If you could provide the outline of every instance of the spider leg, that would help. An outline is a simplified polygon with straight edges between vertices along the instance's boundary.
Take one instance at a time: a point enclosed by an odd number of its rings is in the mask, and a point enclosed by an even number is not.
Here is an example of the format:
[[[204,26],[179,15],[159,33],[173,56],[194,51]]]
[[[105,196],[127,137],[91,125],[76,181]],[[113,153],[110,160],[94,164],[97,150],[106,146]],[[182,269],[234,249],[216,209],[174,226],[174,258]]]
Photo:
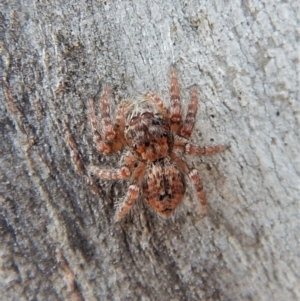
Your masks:
[[[110,180],[114,180],[123,179],[131,177],[132,184],[130,185],[124,201],[122,204],[115,217],[115,220],[118,221],[125,215],[127,214],[138,197],[139,195],[140,188],[139,188],[143,178],[147,165],[147,164],[143,162],[139,162],[137,166],[135,165],[138,161],[135,156],[134,156],[128,151],[122,159],[122,164],[123,166],[117,169],[102,169],[96,166],[91,166],[87,169],[89,169],[89,173],[97,176],[102,179]]]
[[[186,154],[193,155],[211,155],[215,154],[219,152],[225,151],[229,147],[224,145],[218,146],[209,146],[201,147],[195,144],[189,143],[187,139],[177,136],[176,135],[174,142],[174,149],[178,149],[182,151]]]
[[[96,116],[94,105],[94,99],[90,98],[87,104],[87,110],[88,116],[92,130],[93,134],[93,140],[96,146],[98,151],[105,154],[110,152],[110,147],[102,141],[102,138],[100,134],[100,128],[98,120]]]
[[[117,109],[116,116],[116,123],[115,128],[117,136],[116,135],[116,140],[121,141],[124,146],[125,144],[124,132],[125,126],[125,117],[127,112],[131,105],[132,105],[130,101],[122,101],[119,105]]]
[[[100,126],[96,114],[94,104],[94,99],[89,99],[87,106],[88,116],[91,126],[93,133],[93,140],[96,146],[98,151],[106,155],[119,151],[123,146],[123,140],[120,134],[120,131],[117,131],[117,135],[112,127],[110,117],[110,113],[108,103],[108,87],[106,87],[102,99],[104,103],[103,105],[101,100],[102,120],[102,125],[104,129],[104,136],[109,139],[113,139],[106,142],[102,138],[100,132]]]
[[[179,84],[176,71],[174,67],[171,67],[170,71],[171,83],[170,94],[171,92],[171,105],[170,112],[171,130],[177,134],[178,134],[181,127],[182,121],[182,112],[180,98],[180,91]]]
[[[115,220],[116,222],[120,220],[128,213],[139,196],[141,183],[143,179],[147,166],[147,164],[143,162],[140,162],[135,170],[133,171],[132,176],[132,184],[130,185],[127,193],[125,199],[117,212],[115,216]]]
[[[228,150],[228,146],[209,146],[201,147],[197,145],[189,143],[185,145],[185,152],[186,154],[195,155],[212,155],[226,150],[227,148]]]
[[[115,217],[115,220],[116,222],[121,220],[130,210],[137,199],[139,195],[140,189],[138,185],[136,184],[131,184],[128,189],[125,199],[117,213]]]
[[[206,210],[207,202],[206,195],[203,186],[200,176],[199,172],[195,169],[191,169],[188,174],[189,177],[192,181],[196,189],[197,195],[201,205],[201,212],[204,214],[206,214]]]
[[[158,108],[158,112],[165,118],[169,118],[167,109],[165,108],[161,99],[156,94],[152,92],[148,92],[145,96],[145,98],[146,100],[155,104],[156,104],[157,108]]]
[[[198,91],[196,86],[193,86],[191,90],[191,98],[188,108],[187,114],[180,131],[180,136],[184,137],[185,138],[189,138],[191,135],[196,120],[196,116],[198,104]]]
[[[116,122],[119,129],[119,130],[123,132],[125,127],[125,123],[124,116],[127,109],[127,108],[130,104],[129,102],[123,101],[118,107],[116,115]]]
[[[116,169],[102,169],[96,166],[92,165],[88,167],[89,174],[94,175],[100,178],[100,179],[113,180],[124,179],[129,177],[131,173],[128,167],[124,166],[120,168]]]
[[[202,214],[206,214],[206,208],[207,200],[206,196],[200,176],[199,172],[196,169],[188,167],[186,163],[178,156],[173,152],[172,152],[170,156],[172,161],[174,161],[181,172],[187,174],[192,182],[193,182],[194,186],[196,189],[198,200],[200,201]]]
[[[109,99],[110,93],[110,88],[109,86],[105,86],[101,99],[100,104],[101,118],[102,116],[101,121],[104,138],[105,141],[109,142],[113,141],[116,135],[116,133],[112,124],[110,113]]]
[[[103,169],[96,166],[92,165],[88,167],[89,174],[94,175],[100,178],[101,179],[112,180],[125,179],[131,176],[134,166],[134,165],[137,161],[137,159],[129,152],[128,152],[123,156],[122,161],[122,165],[120,168],[114,169]]]

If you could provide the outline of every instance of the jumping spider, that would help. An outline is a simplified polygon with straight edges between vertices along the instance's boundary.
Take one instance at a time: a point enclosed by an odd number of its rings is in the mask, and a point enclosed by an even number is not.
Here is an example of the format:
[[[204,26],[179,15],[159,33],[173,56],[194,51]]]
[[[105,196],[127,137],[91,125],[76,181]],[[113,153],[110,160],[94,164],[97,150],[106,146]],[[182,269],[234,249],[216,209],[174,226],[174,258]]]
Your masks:
[[[102,117],[100,126],[95,112],[93,99],[88,100],[88,117],[90,121],[93,133],[93,140],[99,152],[105,155],[111,154],[119,151],[126,147],[127,151],[122,157],[119,169],[102,169],[96,166],[89,166],[89,173],[105,180],[130,179],[130,185],[124,200],[116,214],[116,222],[128,213],[140,194],[148,205],[163,217],[169,217],[182,200],[186,190],[186,185],[184,175],[186,174],[195,186],[198,198],[201,204],[202,213],[206,213],[206,197],[198,170],[189,167],[185,161],[184,155],[211,155],[226,150],[227,146],[211,146],[201,147],[189,142],[195,122],[198,104],[198,92],[195,85],[191,90],[191,98],[185,120],[183,120],[180,98],[180,90],[176,70],[172,67],[170,71],[171,81],[171,110],[166,109],[161,99],[155,94],[150,92],[143,96],[142,100],[126,100],[120,103],[116,112],[116,122],[111,121],[109,101],[110,91],[109,85],[105,87],[101,98],[100,107]]]

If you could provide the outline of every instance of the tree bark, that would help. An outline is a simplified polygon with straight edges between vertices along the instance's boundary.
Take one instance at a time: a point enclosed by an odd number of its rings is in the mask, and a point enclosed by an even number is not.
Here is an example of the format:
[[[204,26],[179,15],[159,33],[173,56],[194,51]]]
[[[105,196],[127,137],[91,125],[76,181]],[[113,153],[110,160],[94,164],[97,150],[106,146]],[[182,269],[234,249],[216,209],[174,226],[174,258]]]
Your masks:
[[[1,184],[0,209],[1,295],[4,300],[269,300],[296,300],[300,299],[299,276],[299,206],[300,170],[299,113],[299,8],[298,1],[150,1],[20,1],[1,1],[2,84],[0,122],[1,147],[0,152]],[[99,180],[89,184],[83,175],[84,166],[93,165],[117,167],[121,154],[103,156],[96,152],[86,114],[87,99],[98,95],[104,84],[110,84],[113,92],[112,109],[125,97],[135,98],[150,89],[160,95],[167,105],[169,101],[169,67],[174,63],[178,71],[184,108],[188,102],[190,86],[199,85],[201,101],[192,140],[202,146],[229,144],[231,150],[209,157],[187,158],[188,162],[200,171],[208,199],[208,214],[202,218],[199,205],[191,186],[175,217],[165,221],[159,218],[140,200],[124,220],[114,224],[115,205],[121,201],[129,184],[125,181],[110,182]],[[76,172],[65,137],[69,132],[79,150],[78,157],[83,174]]]

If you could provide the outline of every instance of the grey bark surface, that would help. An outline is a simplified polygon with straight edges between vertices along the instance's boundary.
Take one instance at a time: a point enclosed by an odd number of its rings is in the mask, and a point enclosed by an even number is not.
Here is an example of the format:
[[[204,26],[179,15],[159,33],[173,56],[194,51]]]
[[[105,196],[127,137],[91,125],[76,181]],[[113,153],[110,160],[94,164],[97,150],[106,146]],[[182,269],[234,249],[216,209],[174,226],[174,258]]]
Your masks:
[[[129,300],[300,300],[299,219],[300,159],[299,125],[300,121],[299,88],[299,1],[149,1],[27,1],[3,0],[1,4],[1,56],[0,167],[1,171],[0,222],[0,293],[3,300]],[[199,85],[201,101],[192,140],[201,145],[230,144],[230,150],[210,157],[186,158],[200,172],[208,198],[208,215],[203,218],[200,214],[200,207],[190,187],[182,206],[174,218],[163,222],[141,200],[123,221],[115,224],[113,220],[116,205],[126,193],[128,182],[97,181],[93,187],[75,171],[65,139],[64,120],[69,115],[70,129],[80,151],[82,164],[114,167],[118,165],[120,154],[106,157],[98,154],[93,143],[86,112],[86,103],[89,98],[98,95],[105,82],[113,87],[112,107],[116,106],[123,97],[136,97],[148,90],[158,92],[167,104],[169,100],[169,67],[174,63],[178,71],[184,106],[189,98],[189,89],[194,84]],[[5,97],[4,87],[10,89],[14,100]],[[60,251],[68,262],[63,266]]]

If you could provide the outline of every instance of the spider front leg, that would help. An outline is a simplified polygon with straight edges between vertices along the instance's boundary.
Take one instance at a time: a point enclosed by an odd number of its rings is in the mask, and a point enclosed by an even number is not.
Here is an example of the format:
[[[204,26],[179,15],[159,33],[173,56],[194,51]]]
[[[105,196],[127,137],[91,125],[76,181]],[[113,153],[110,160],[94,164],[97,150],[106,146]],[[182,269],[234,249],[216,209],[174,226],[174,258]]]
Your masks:
[[[93,133],[93,140],[97,147],[98,151],[106,155],[119,151],[123,146],[123,141],[121,131],[115,126],[113,126],[110,115],[109,100],[109,88],[110,87],[106,86],[103,92],[100,103],[100,108],[102,117],[101,122],[104,139],[102,139],[101,134],[100,126],[96,114],[94,104],[94,100],[90,99],[87,104],[88,112],[88,118],[89,118]]]
[[[170,106],[171,104],[170,112],[171,130],[177,134],[179,133],[181,127],[182,121],[182,112],[180,98],[180,89],[177,75],[176,71],[174,67],[171,67],[170,71],[171,83],[170,94],[171,92],[171,101]]]
[[[87,110],[88,116],[92,130],[93,134],[93,140],[95,144],[98,151],[102,153],[106,154],[110,153],[111,149],[106,143],[104,143],[100,134],[100,128],[97,117],[96,116],[94,105],[94,99],[90,98],[87,104]]]
[[[195,124],[197,111],[198,105],[198,91],[196,86],[193,86],[191,90],[191,98],[188,108],[187,114],[184,122],[181,128],[180,132],[180,136],[184,137],[185,138],[189,138],[191,135]]]
[[[110,87],[109,86],[105,86],[100,103],[101,119],[102,128],[104,136],[104,140],[109,142],[113,141],[116,135],[116,133],[112,124],[110,113],[109,98],[110,91]]]
[[[165,108],[163,103],[159,96],[152,92],[148,92],[145,96],[146,101],[153,103],[157,106],[158,110],[158,111],[165,119],[169,118],[169,114],[167,109]]]

